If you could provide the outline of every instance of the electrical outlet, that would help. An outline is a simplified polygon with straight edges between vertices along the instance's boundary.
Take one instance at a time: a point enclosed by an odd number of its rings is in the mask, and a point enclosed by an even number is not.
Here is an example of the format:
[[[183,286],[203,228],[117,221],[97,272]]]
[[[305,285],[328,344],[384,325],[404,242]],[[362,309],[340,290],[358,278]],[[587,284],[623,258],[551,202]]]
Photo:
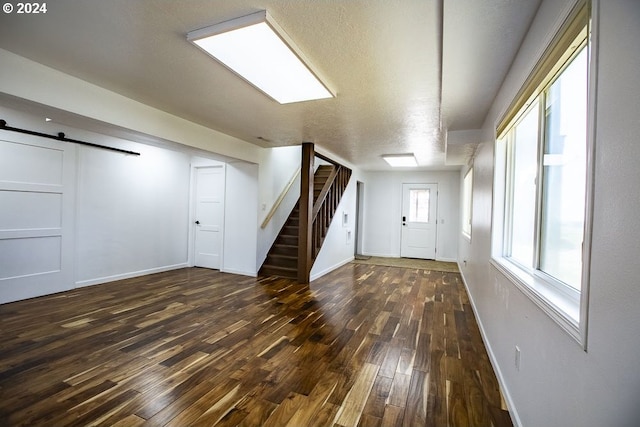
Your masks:
[[[515,367],[517,371],[520,371],[521,359],[521,352],[519,347],[517,346],[515,346],[515,357],[514,361],[515,363]]]

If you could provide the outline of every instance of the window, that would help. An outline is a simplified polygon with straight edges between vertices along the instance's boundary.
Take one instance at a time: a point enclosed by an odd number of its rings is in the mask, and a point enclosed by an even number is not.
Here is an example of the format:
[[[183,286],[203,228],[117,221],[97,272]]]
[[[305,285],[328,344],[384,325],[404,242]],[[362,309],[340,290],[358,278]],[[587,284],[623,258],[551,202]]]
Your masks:
[[[409,210],[409,222],[414,222],[429,223],[429,209],[430,189],[409,189],[409,196],[410,203]]]
[[[587,201],[590,195],[590,188],[587,159],[591,149],[588,136],[589,37],[588,10],[586,2],[579,2],[542,58],[498,126],[497,133],[494,186],[495,202],[493,236],[492,262],[578,341],[585,344],[585,327],[586,299],[582,297],[587,277],[584,260],[588,255],[585,245],[585,237],[590,226],[587,216]]]
[[[508,195],[510,197],[507,235],[508,241],[506,247],[505,255],[512,258],[516,262],[526,267],[531,267],[533,262],[534,246],[536,187],[535,182],[537,170],[538,112],[538,105],[536,101],[525,115],[522,121],[515,126],[508,135],[509,141],[508,145],[510,173],[509,180],[511,184],[510,191]]]
[[[463,235],[469,239],[471,238],[472,224],[472,201],[473,179],[473,168],[470,168],[465,175],[463,181],[463,189],[462,212],[462,231]]]
[[[582,262],[582,250],[585,206],[587,137],[586,133],[587,103],[587,49],[583,48],[545,93],[545,122],[546,126],[544,146],[542,157],[542,186],[540,248],[540,269],[571,287],[579,290],[581,285]]]

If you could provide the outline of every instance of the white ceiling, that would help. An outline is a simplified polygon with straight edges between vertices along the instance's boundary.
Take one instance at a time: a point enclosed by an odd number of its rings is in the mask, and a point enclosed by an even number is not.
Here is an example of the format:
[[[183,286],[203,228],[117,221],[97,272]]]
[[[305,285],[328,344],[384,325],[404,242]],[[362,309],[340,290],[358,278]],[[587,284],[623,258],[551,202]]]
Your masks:
[[[475,148],[473,141],[445,144],[446,131],[466,131],[481,128],[487,112],[541,0],[198,0],[180,1],[158,0],[59,0],[48,2],[46,15],[0,14],[0,47],[7,50],[170,113],[261,146],[280,146],[311,142],[365,170],[383,170],[388,168],[380,155],[413,152],[422,168],[440,169],[465,165]],[[337,96],[332,99],[280,105],[258,91],[186,41],[186,32],[264,9],[268,11],[304,53]]]

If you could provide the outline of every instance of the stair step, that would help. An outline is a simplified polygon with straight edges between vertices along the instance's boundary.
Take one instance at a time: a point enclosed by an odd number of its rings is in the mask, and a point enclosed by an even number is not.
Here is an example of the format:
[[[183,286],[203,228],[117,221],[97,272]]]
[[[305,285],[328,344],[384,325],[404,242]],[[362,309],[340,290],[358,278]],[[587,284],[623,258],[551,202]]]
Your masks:
[[[297,245],[293,245],[281,244],[278,243],[274,244],[270,253],[275,254],[294,256],[297,257],[298,249]]]
[[[295,279],[297,278],[297,269],[293,268],[286,268],[267,265],[266,264],[261,267],[260,274],[263,275],[272,276],[276,276]]]
[[[281,235],[286,236],[296,236],[297,238],[298,234],[299,226],[297,225],[286,225],[282,228]]]
[[[269,254],[267,257],[266,261],[265,261],[267,265],[278,267],[297,268],[297,255],[295,256],[288,255],[282,254]]]
[[[330,165],[321,165],[316,169],[315,174],[324,173],[329,173],[333,170],[334,166]]]
[[[296,234],[295,236],[291,235],[279,235],[276,241],[276,244],[281,245],[279,244],[286,245],[295,246],[297,249],[298,241],[298,237]]]

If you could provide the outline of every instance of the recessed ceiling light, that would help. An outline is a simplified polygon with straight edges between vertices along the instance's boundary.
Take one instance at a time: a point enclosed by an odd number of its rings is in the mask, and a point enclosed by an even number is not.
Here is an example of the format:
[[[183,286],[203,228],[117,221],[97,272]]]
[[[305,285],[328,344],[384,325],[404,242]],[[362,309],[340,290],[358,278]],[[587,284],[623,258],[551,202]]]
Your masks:
[[[282,104],[311,100],[330,98],[334,96],[311,69],[304,56],[286,34],[265,10],[187,33],[187,39],[270,97]]]
[[[417,167],[418,165],[414,155],[412,154],[397,154],[395,155],[383,155],[382,157],[390,166],[395,167]]]

